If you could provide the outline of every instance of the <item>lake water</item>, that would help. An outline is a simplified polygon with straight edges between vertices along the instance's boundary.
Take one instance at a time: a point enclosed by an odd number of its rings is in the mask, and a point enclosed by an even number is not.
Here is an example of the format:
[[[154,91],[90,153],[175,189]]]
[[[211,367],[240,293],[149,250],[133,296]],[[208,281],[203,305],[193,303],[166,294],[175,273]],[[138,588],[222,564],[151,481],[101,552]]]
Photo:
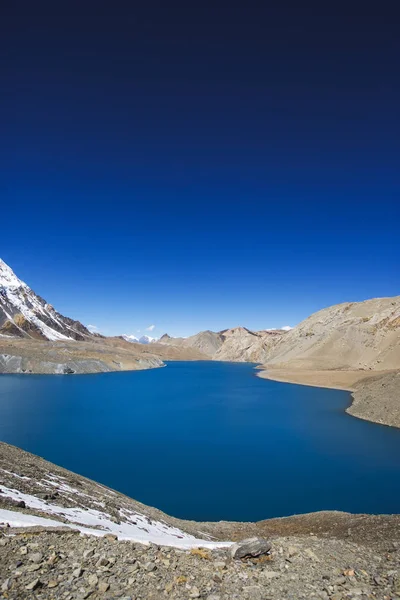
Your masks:
[[[345,414],[344,409],[350,404],[350,394],[346,392],[279,383],[255,377],[254,365],[211,362],[172,362],[165,368],[145,371],[78,376],[0,375],[0,439],[23,448],[71,470],[101,482],[177,517],[199,520],[254,520],[326,509],[334,509],[355,512],[388,513],[400,512],[400,430],[362,421]]]

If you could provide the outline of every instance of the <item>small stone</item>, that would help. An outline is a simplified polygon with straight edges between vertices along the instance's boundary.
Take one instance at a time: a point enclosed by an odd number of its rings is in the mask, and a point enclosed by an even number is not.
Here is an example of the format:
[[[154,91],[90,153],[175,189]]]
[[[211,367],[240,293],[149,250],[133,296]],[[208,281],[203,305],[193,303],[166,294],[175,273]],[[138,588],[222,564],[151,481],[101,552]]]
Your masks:
[[[191,591],[189,597],[192,598],[198,598],[200,597],[200,593],[198,588],[194,586]]]
[[[96,565],[97,567],[106,566],[108,565],[110,561],[106,557],[102,556],[96,563]]]
[[[256,557],[268,553],[271,549],[271,544],[266,540],[262,538],[253,537],[239,542],[232,545],[230,549],[230,555],[235,559],[239,559],[247,557]]]
[[[144,565],[144,569],[148,572],[152,572],[152,571],[156,570],[157,567],[156,566],[153,562],[149,562]]]
[[[108,540],[109,541],[118,541],[118,536],[116,534],[108,533],[105,536],[104,534],[104,539]]]
[[[26,555],[28,554],[28,550],[27,546],[22,546],[20,549],[20,554],[22,555]]]
[[[29,560],[32,562],[37,563],[41,563],[43,559],[43,555],[41,552],[37,552],[29,555]]]
[[[50,588],[54,588],[58,586],[58,582],[54,580],[50,580],[47,584],[47,587]]]
[[[110,585],[109,583],[105,581],[101,581],[98,585],[98,588],[99,592],[103,593],[107,592],[110,587]]]
[[[319,558],[318,557],[311,549],[307,548],[304,550],[304,554],[309,558],[314,561],[319,562]]]
[[[95,552],[94,549],[89,549],[85,551],[84,550],[83,557],[85,559],[90,558],[94,556]]]
[[[31,591],[35,590],[40,584],[41,583],[39,578],[32,581],[32,582],[25,586],[25,589]]]
[[[83,569],[81,567],[77,567],[72,573],[73,577],[78,578],[83,574]]]
[[[249,600],[262,600],[264,596],[263,595],[263,588],[257,585],[253,585],[251,586],[247,586],[243,588],[244,597]]]
[[[349,577],[354,577],[355,573],[353,569],[347,569],[342,573],[346,576]]]
[[[263,573],[263,577],[270,580],[280,576],[282,574],[278,573],[279,572],[265,570]]]
[[[98,578],[96,574],[91,574],[88,578],[88,584],[92,587],[93,587],[97,586],[98,582]]]
[[[1,592],[7,592],[11,587],[11,582],[10,578],[7,578],[2,584],[1,588]]]

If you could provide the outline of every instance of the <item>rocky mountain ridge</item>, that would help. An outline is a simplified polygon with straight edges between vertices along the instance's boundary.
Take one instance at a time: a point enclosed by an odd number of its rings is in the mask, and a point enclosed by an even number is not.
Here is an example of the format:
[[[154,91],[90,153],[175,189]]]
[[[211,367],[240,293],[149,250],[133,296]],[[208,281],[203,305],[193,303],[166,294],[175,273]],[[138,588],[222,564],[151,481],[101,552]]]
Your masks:
[[[39,296],[24,282],[17,277],[13,271],[4,261],[0,259],[0,335],[13,336],[41,340],[82,340],[93,339],[97,335],[91,333],[82,323],[64,316],[57,312],[52,306]]]

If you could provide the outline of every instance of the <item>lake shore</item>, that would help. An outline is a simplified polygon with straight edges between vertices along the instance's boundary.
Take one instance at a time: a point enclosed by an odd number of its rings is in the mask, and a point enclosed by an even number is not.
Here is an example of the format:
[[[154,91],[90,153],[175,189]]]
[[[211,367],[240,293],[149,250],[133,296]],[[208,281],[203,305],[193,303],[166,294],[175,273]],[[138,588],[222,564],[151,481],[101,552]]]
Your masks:
[[[353,402],[346,410],[349,415],[380,424],[400,428],[400,371],[393,370],[387,371],[335,370],[305,370],[285,368],[271,368],[264,364],[257,373],[258,377],[286,383],[351,391]]]

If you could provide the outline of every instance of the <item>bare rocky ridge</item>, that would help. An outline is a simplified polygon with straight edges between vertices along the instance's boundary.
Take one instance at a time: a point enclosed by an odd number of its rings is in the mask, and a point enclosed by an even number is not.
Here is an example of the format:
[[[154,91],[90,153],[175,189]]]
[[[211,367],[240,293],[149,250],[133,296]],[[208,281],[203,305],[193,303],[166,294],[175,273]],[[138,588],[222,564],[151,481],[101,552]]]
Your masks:
[[[214,360],[238,362],[246,362],[263,363],[267,361],[274,347],[280,339],[286,337],[286,332],[281,330],[267,331],[252,331],[242,327],[237,327],[222,332],[224,339],[224,343],[213,357]]]
[[[218,333],[207,330],[186,338],[175,338],[171,337],[167,334],[163,335],[158,341],[159,344],[175,346],[182,348],[195,348],[204,354],[208,357],[211,357],[215,355],[224,343],[224,337],[221,331]]]
[[[358,599],[397,600],[400,596],[400,516],[351,515],[346,513],[324,512],[253,523],[198,523],[176,519],[132,500],[121,494],[12,446],[0,443],[0,597],[10,599],[40,598],[47,599],[121,598],[158,600],[159,598],[221,600],[343,600]],[[239,540],[255,536],[261,537],[253,558],[243,551],[220,544],[219,540]],[[126,538],[126,525],[148,538],[147,542]],[[82,521],[93,519],[93,515],[102,517],[82,530]],[[158,535],[156,544],[149,538]]]

